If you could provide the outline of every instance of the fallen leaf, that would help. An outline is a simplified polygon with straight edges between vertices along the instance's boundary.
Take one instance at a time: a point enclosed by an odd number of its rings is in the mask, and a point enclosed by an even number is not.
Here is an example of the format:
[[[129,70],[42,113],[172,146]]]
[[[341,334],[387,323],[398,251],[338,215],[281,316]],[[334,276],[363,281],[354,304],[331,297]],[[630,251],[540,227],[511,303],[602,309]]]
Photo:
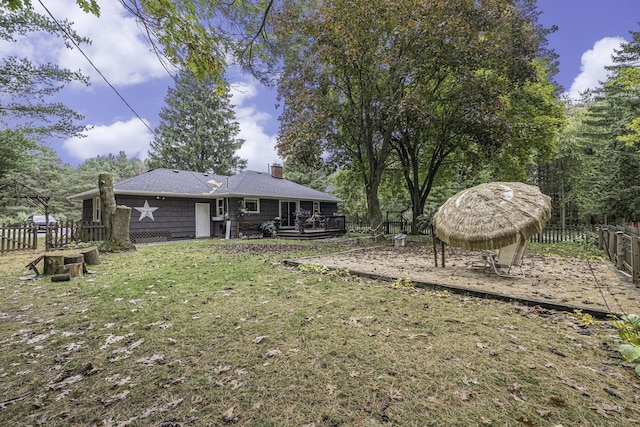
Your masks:
[[[549,347],[549,351],[552,353],[561,357],[566,357],[568,356],[559,350],[553,347]]]
[[[0,409],[4,409],[10,405],[15,404],[24,399],[24,397],[18,397],[6,400],[0,402]]]
[[[102,403],[106,406],[110,406],[117,402],[122,400],[126,398],[130,392],[129,390],[125,390],[122,392],[117,394],[110,397],[110,398]]]
[[[55,379],[51,382],[47,384],[47,388],[51,390],[57,390],[78,382],[86,378],[82,375],[73,375],[75,376],[70,376],[63,379]]]
[[[533,421],[523,416],[520,417],[516,419],[516,421],[521,423],[522,424],[530,427],[534,427],[538,425]]]
[[[217,375],[223,372],[226,372],[232,369],[230,365],[220,365],[214,369],[213,373]]]
[[[352,326],[360,327],[362,326],[359,322],[360,319],[355,317],[351,317],[346,323]]]
[[[392,387],[391,387],[389,395],[389,398],[392,400],[398,401],[403,399],[403,397],[402,393],[400,389],[396,389]]]
[[[271,358],[281,354],[281,350],[277,349],[270,349],[261,356],[264,358]]]
[[[252,342],[255,344],[259,344],[267,338],[270,336],[257,336]]]
[[[468,386],[474,384],[472,385],[476,385],[478,384],[478,380],[475,378],[471,378],[465,375],[462,380],[463,384],[467,385]]]
[[[465,389],[455,390],[454,395],[455,395],[463,401],[468,401],[472,398],[473,394],[472,390]]]
[[[152,365],[163,364],[164,362],[164,356],[159,354],[155,354],[147,358],[141,358],[136,361],[140,363],[147,365]]]
[[[549,397],[549,401],[555,405],[561,406],[565,405],[566,402],[565,401],[562,397],[555,395],[553,395]]]
[[[537,412],[539,416],[543,417],[543,418],[548,416],[552,413],[551,412],[550,410],[539,409],[536,409],[536,413]]]
[[[223,417],[224,421],[228,422],[232,422],[236,420],[237,417],[236,416],[234,412],[234,407],[232,407],[223,413]]]
[[[159,408],[159,411],[164,412],[168,412],[172,410],[183,402],[184,400],[183,398],[179,398],[169,402]]]
[[[121,379],[120,374],[115,374],[115,375],[108,377],[104,378],[108,382],[113,383],[112,387],[123,386],[130,382],[131,381],[131,377],[129,376],[122,378]]]
[[[259,409],[263,406],[264,402],[261,400],[259,400],[252,405],[252,409],[254,410],[258,410]]]
[[[338,388],[333,384],[327,384],[327,386],[326,387],[329,395],[332,395],[336,392],[334,391]]]
[[[63,399],[68,395],[69,395],[71,391],[70,390],[66,390],[56,396],[55,399],[57,401],[59,401]]]
[[[500,409],[505,409],[508,405],[497,398],[493,398],[492,401],[493,404],[497,407],[502,408]]]
[[[508,391],[512,392],[513,393],[520,393],[522,389],[522,385],[518,383],[512,383],[507,386]]]
[[[493,424],[493,420],[484,416],[481,416],[480,420],[482,424],[489,425]]]
[[[158,384],[159,387],[163,388],[167,388],[173,385],[173,384],[182,383],[186,380],[186,377],[181,377],[176,379],[172,378],[162,379]]]

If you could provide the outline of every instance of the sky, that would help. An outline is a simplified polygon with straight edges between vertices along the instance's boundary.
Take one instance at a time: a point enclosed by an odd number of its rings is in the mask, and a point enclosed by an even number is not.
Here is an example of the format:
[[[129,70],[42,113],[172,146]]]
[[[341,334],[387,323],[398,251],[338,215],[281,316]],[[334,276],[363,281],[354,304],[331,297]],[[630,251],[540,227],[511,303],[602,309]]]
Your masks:
[[[145,158],[152,138],[150,130],[159,126],[159,114],[172,79],[153,53],[134,20],[116,0],[100,0],[101,14],[99,18],[82,12],[73,0],[41,0],[54,17],[73,21],[76,32],[92,40],[92,44],[81,46],[82,50],[100,72],[98,73],[77,49],[67,50],[61,40],[43,36],[23,38],[17,43],[0,43],[0,55],[29,56],[34,62],[51,62],[72,70],[82,70],[83,74],[90,76],[91,86],[73,85],[64,89],[58,96],[59,100],[82,114],[90,128],[84,138],[50,141],[49,145],[64,162],[76,167],[88,158],[123,151],[130,157]],[[582,91],[595,87],[606,78],[605,66],[611,63],[611,54],[622,42],[632,40],[628,31],[640,31],[640,0],[539,0],[540,22],[545,28],[556,24],[560,29],[548,37],[549,46],[559,54],[559,72],[555,78],[569,96],[577,98]],[[268,171],[269,165],[282,162],[275,150],[279,114],[274,90],[262,86],[248,75],[233,70],[228,76],[232,93],[232,102],[240,128],[239,138],[246,140],[238,155],[248,160],[248,170]],[[31,0],[36,10],[43,11],[37,0]]]

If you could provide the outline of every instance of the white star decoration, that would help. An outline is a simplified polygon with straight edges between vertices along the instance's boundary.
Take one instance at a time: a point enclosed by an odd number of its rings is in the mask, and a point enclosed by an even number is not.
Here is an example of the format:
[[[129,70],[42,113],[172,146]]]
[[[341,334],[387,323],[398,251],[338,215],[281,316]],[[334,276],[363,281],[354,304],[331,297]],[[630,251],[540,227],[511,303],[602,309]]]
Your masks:
[[[154,221],[153,212],[159,208],[157,207],[150,207],[147,200],[146,199],[143,207],[134,207],[134,210],[135,209],[141,213],[139,220],[140,221],[146,217],[148,217],[153,221]]]

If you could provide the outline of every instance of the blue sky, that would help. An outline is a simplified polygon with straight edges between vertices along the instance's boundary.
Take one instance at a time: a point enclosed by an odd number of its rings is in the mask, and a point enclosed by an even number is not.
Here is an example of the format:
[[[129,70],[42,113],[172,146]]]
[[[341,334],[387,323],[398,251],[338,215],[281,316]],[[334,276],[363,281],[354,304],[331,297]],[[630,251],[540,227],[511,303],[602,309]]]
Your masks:
[[[72,20],[78,33],[91,39],[93,44],[82,49],[100,71],[152,130],[160,123],[158,115],[172,81],[149,47],[132,18],[125,13],[117,1],[100,1],[102,13],[100,18],[85,14],[76,5],[74,0],[42,0],[56,18]],[[64,162],[76,166],[88,158],[123,151],[130,157],[145,158],[152,136],[145,125],[104,81],[77,50],[66,50],[61,41],[40,36],[27,38],[13,44],[0,44],[0,54],[28,55],[35,61],[49,61],[74,70],[80,69],[91,78],[91,88],[76,86],[66,88],[60,96],[61,101],[85,115],[86,123],[92,126],[85,138],[49,142]],[[604,66],[611,63],[611,53],[625,40],[630,40],[629,30],[640,31],[640,0],[539,0],[538,5],[542,13],[540,21],[546,27],[556,24],[560,29],[549,37],[549,46],[559,54],[560,70],[555,79],[572,97],[606,79]],[[246,141],[238,155],[248,159],[248,169],[266,171],[269,165],[280,161],[274,149],[278,127],[278,114],[274,91],[261,86],[249,76],[236,73],[230,75],[236,118],[240,125],[240,137]]]

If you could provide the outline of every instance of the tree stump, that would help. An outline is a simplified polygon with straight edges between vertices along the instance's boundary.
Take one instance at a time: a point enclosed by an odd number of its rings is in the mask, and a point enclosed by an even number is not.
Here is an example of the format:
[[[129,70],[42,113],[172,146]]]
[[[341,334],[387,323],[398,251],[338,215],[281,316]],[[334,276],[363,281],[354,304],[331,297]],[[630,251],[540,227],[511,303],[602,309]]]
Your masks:
[[[60,255],[44,255],[44,262],[43,275],[50,275],[57,274],[59,267],[64,266],[64,256]]]
[[[80,262],[78,263],[73,263],[64,265],[59,267],[57,274],[68,274],[72,277],[78,277],[83,276],[84,270],[84,262]]]
[[[69,264],[80,263],[84,262],[84,255],[82,254],[76,254],[74,255],[68,255],[64,256],[64,265]]]
[[[84,262],[88,265],[97,265],[101,263],[101,261],[99,255],[98,248],[96,247],[92,247],[82,252],[84,257]]]
[[[130,243],[130,237],[129,232],[130,226],[131,212],[131,208],[123,205],[118,205],[115,210],[113,214],[112,221],[113,226],[112,235],[113,240],[118,241],[116,242]]]
[[[66,273],[63,273],[59,274],[55,274],[51,276],[51,281],[53,282],[70,281],[70,274]]]

